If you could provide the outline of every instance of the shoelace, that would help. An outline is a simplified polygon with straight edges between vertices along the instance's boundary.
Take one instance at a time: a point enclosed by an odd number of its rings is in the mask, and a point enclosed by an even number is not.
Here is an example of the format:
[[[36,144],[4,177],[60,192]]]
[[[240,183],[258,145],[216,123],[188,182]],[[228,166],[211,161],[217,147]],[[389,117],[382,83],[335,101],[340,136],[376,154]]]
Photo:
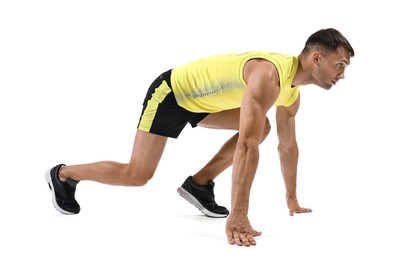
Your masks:
[[[209,196],[213,201],[215,198],[214,191],[214,187],[210,185],[207,185],[207,195],[209,195]]]
[[[75,199],[75,192],[76,188],[71,186],[71,185],[67,183],[63,183],[64,187],[64,194],[66,199],[70,201],[74,201]]]

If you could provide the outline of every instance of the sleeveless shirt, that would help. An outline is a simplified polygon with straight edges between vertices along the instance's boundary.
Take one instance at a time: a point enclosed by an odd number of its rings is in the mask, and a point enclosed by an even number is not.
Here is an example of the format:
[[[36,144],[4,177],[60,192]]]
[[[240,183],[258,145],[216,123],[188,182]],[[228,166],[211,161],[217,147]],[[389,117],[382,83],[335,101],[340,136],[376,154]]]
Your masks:
[[[292,105],[298,97],[299,93],[299,86],[292,86],[292,82],[298,67],[298,61],[297,57],[283,54],[263,52],[248,52],[244,53],[238,53],[222,54],[204,58],[182,66],[176,67],[172,70],[171,79],[171,83],[175,98],[179,105],[189,111],[199,113],[205,112],[212,113],[241,107],[242,99],[246,89],[248,87],[243,77],[243,69],[245,64],[252,59],[263,59],[272,62],[277,69],[280,81],[280,93],[273,106],[284,106],[288,107]]]

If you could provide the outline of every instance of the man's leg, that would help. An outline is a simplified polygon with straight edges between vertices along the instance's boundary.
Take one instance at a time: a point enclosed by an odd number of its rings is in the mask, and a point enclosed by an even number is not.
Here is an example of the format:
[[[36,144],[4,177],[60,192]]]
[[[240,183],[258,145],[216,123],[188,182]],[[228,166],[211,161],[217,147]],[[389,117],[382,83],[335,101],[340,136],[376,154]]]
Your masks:
[[[141,186],[147,183],[147,181],[151,179],[157,167],[165,147],[168,138],[166,137],[137,130],[130,162],[125,164],[111,161],[104,161],[87,164],[67,166],[61,168],[59,176],[62,182],[67,179],[72,179],[78,181],[85,180],[89,180],[112,185],[135,186]]]
[[[197,184],[202,185],[206,185],[210,181],[214,180],[217,176],[230,166],[232,165],[233,157],[239,134],[237,133],[229,139],[206,165],[194,175],[192,177],[193,181]],[[239,125],[240,109],[235,109],[231,110],[223,111],[222,112],[210,114],[197,124],[199,126],[216,129],[239,130]],[[267,137],[271,129],[270,124],[267,118],[263,132],[262,141]]]
[[[230,213],[225,207],[217,205],[213,191],[214,185],[213,180],[221,173],[232,164],[233,157],[238,137],[238,133],[237,133],[229,139],[206,165],[193,176],[188,177],[181,187],[178,188],[178,193],[188,201],[194,205],[207,216],[216,218],[225,217]],[[210,114],[197,124],[200,126],[216,129],[221,129],[238,130],[239,126],[239,121],[240,109],[235,109],[212,114]],[[270,125],[267,119],[263,134],[262,141],[267,136],[270,130]]]
[[[131,158],[129,163],[125,164],[111,161],[104,161],[87,164],[66,166],[62,165],[56,166],[46,173],[46,179],[52,191],[53,197],[53,202],[56,209],[62,213],[67,214],[79,214],[80,208],[74,197],[74,194],[77,182],[83,180],[89,180],[112,185],[135,186],[140,186],[144,185],[152,178],[157,167],[165,147],[168,138],[138,130],[135,139]]]

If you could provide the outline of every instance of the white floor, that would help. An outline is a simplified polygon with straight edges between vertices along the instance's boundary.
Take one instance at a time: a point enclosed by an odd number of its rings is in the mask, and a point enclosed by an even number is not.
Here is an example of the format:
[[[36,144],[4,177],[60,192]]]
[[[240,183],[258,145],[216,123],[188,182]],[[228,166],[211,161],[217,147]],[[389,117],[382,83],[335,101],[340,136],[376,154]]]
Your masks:
[[[177,185],[187,173],[174,173],[176,167],[170,167],[168,162],[162,162],[167,171],[161,170],[153,181],[143,188],[131,188],[115,187],[83,182],[78,187],[77,197],[82,207],[82,213],[74,216],[64,216],[56,212],[51,204],[50,193],[37,167],[22,167],[31,173],[25,178],[14,178],[20,182],[27,181],[16,187],[6,187],[8,197],[2,196],[2,216],[1,227],[3,240],[1,256],[5,259],[20,259],[26,257],[41,257],[52,260],[56,255],[59,259],[70,259],[74,256],[80,259],[88,258],[115,259],[132,259],[138,257],[145,259],[155,259],[161,256],[182,259],[205,259],[212,256],[240,259],[248,258],[309,259],[358,259],[373,256],[380,259],[403,259],[404,211],[399,204],[402,191],[394,191],[390,188],[399,189],[400,185],[394,183],[388,187],[384,187],[388,182],[379,182],[372,178],[362,182],[356,178],[352,181],[347,180],[351,178],[348,173],[332,171],[325,173],[304,172],[300,179],[307,179],[300,184],[302,206],[313,207],[314,213],[290,217],[284,204],[281,179],[276,176],[277,172],[267,173],[263,170],[258,173],[252,194],[250,212],[250,219],[254,228],[263,232],[262,236],[257,238],[257,246],[248,248],[227,245],[224,231],[226,219],[214,219],[205,217],[176,193]],[[216,192],[218,201],[229,207],[229,172],[217,179]],[[323,175],[328,174],[330,178]]]
[[[396,1],[370,2],[367,7],[353,6],[352,1],[327,4],[322,1],[306,1],[271,3],[267,1],[206,1],[197,4],[182,0],[137,2],[115,1],[36,1],[1,1],[0,6],[0,151],[1,155],[0,222],[0,259],[155,259],[164,257],[170,259],[367,259],[405,259],[403,248],[405,229],[403,148],[404,144],[403,106],[404,90],[402,80],[405,41],[401,35],[404,19]],[[130,155],[134,135],[146,88],[157,75],[167,69],[206,55],[232,51],[263,50],[299,54],[308,35],[325,27],[335,27],[345,34],[357,52],[346,72],[346,78],[328,93],[314,86],[303,87],[300,112],[297,117],[297,134],[300,150],[298,192],[301,206],[313,208],[313,213],[289,217],[284,199],[284,189],[277,157],[274,111],[268,113],[274,129],[261,148],[261,161],[252,190],[249,216],[253,227],[264,233],[257,240],[257,246],[248,248],[227,245],[225,233],[225,219],[206,218],[177,194],[176,190],[186,177],[199,169],[232,133],[225,131],[186,128],[178,140],[170,140],[155,177],[143,188],[114,187],[88,182],[80,183],[76,194],[83,211],[77,216],[61,216],[52,206],[51,195],[44,178],[45,169],[59,163],[74,164],[106,160],[127,161]],[[215,191],[218,202],[229,208],[231,169],[216,179]]]

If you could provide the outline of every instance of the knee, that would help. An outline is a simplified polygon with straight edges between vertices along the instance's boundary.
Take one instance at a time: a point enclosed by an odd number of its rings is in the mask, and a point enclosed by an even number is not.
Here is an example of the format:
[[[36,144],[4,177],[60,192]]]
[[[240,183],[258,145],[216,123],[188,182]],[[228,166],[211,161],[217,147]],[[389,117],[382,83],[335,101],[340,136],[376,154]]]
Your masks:
[[[142,186],[146,185],[149,180],[153,177],[154,173],[153,171],[147,170],[141,170],[135,169],[129,166],[124,170],[123,177],[124,175],[124,185],[127,186]]]

